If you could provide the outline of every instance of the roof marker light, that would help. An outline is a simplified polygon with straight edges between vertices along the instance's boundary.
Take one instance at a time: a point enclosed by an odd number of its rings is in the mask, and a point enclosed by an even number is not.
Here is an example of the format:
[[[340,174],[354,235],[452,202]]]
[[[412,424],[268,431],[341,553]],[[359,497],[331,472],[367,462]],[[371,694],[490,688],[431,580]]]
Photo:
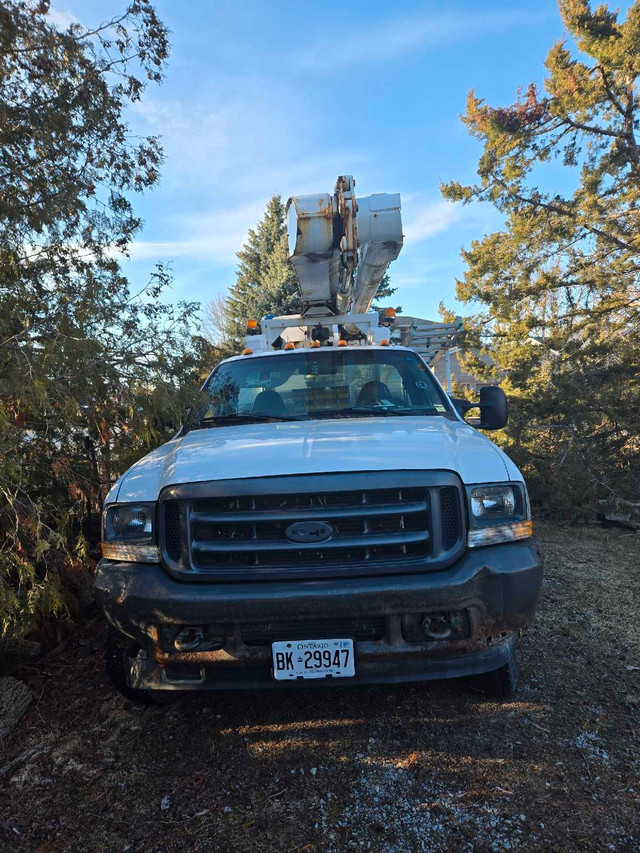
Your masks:
[[[388,347],[390,342],[386,339],[382,339],[380,342],[380,346],[387,347]]]
[[[294,350],[295,348],[295,344],[292,342],[287,342],[284,347],[285,350]]]
[[[320,348],[321,344],[320,341],[316,340],[310,342],[310,348]]]
[[[396,309],[391,307],[389,307],[385,309],[384,313],[385,317],[392,319],[396,319]]]
[[[347,341],[342,339],[338,341],[338,347],[344,347],[348,346]]]
[[[250,348],[246,348],[242,351],[242,355],[248,355],[253,354],[253,350]]]

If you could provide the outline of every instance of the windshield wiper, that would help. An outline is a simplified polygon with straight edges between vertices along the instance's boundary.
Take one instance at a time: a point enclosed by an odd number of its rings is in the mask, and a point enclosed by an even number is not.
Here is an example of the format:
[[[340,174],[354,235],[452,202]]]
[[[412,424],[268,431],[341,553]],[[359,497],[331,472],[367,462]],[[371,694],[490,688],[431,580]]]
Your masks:
[[[301,419],[297,416],[281,415],[271,415],[260,413],[233,413],[235,414],[209,416],[201,418],[199,422],[200,426],[214,424],[223,424],[235,422],[263,422],[286,421],[297,421]]]
[[[442,414],[435,410],[402,408],[387,407],[381,406],[357,406],[338,409],[312,410],[307,412],[308,417],[322,417],[360,415],[388,416],[403,415],[412,415],[416,416],[435,415]]]
[[[413,416],[428,416],[445,414],[445,412],[440,412],[434,409],[423,409],[401,408],[392,408],[385,410],[390,414]]]

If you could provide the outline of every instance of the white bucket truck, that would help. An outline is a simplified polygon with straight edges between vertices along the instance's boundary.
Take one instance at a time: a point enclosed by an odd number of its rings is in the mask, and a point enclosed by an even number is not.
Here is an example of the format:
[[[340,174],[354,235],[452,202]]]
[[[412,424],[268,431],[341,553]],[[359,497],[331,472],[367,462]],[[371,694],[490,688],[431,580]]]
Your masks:
[[[352,177],[339,177],[334,193],[291,198],[287,206],[291,259],[300,282],[302,314],[249,321],[243,353],[219,363],[203,386],[200,403],[174,438],[136,463],[112,486],[103,511],[103,555],[95,580],[96,598],[109,626],[107,666],[117,688],[135,699],[176,691],[252,687],[320,687],[475,676],[489,689],[504,696],[517,685],[516,637],[533,618],[541,584],[542,568],[523,477],[511,460],[463,417],[471,404],[450,399],[419,355],[392,342],[393,311],[382,321],[369,309],[379,283],[403,243],[399,195],[378,194],[356,200]],[[480,391],[480,429],[500,429],[507,421],[507,404],[501,389],[489,386]]]

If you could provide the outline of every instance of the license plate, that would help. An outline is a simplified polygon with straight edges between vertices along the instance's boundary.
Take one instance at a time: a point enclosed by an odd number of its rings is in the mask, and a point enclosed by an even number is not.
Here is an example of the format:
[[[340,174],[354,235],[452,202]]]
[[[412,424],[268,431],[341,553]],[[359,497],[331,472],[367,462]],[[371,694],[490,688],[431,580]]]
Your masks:
[[[322,640],[308,640],[280,641],[272,643],[273,671],[276,680],[314,679],[330,677],[354,677],[355,670],[353,639],[324,639]]]

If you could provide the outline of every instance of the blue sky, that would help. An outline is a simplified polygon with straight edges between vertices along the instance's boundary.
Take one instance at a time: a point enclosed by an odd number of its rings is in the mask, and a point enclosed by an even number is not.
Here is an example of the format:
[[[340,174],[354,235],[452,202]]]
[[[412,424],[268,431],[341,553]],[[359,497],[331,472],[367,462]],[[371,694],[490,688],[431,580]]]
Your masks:
[[[545,53],[564,32],[555,0],[517,3],[466,2],[327,2],[158,0],[155,7],[172,32],[172,54],[163,85],[150,87],[130,118],[136,132],[161,135],[167,157],[160,186],[134,201],[145,225],[132,247],[126,271],[134,282],[144,281],[156,260],[171,261],[176,282],[170,297],[205,301],[234,282],[235,255],[272,194],[288,195],[332,190],[337,174],[354,174],[357,193],[401,192],[406,245],[391,269],[391,280],[399,289],[393,300],[408,314],[436,318],[439,301],[465,312],[454,300],[455,277],[464,271],[459,249],[500,226],[500,217],[490,207],[452,205],[440,198],[440,180],[473,181],[481,147],[469,137],[459,118],[469,88],[493,104],[512,102],[517,87],[542,78]],[[89,25],[113,15],[125,5],[125,0],[59,0],[52,13],[61,23],[74,17]]]

